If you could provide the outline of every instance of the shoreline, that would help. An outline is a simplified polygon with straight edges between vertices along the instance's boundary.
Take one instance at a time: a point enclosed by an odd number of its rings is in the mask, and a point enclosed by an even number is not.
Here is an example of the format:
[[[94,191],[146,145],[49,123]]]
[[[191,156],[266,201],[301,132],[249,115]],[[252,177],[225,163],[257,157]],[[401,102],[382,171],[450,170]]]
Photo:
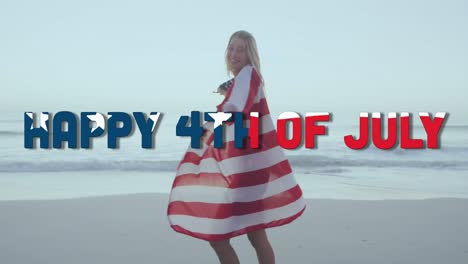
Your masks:
[[[443,176],[436,173],[427,173],[418,169],[408,170],[397,169],[382,171],[375,169],[357,168],[352,172],[345,172],[338,174],[328,173],[307,172],[296,170],[295,178],[302,189],[305,199],[362,200],[419,200],[443,198],[468,198],[468,183],[460,171],[445,171]],[[0,173],[0,201],[15,201],[73,199],[92,197],[104,197],[116,195],[147,194],[157,193],[158,194],[167,195],[171,189],[174,178],[173,172],[159,171],[144,172],[112,171],[86,172],[74,171],[72,172],[49,172],[33,173],[29,172],[15,173]]]

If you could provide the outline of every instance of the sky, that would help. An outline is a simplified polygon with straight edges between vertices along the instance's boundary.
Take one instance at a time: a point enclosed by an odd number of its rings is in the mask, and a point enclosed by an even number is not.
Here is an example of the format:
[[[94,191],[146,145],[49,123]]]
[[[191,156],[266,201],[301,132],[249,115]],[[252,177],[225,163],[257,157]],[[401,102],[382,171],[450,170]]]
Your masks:
[[[43,1],[1,0],[0,5],[0,113],[73,111],[78,112],[90,111],[159,112],[170,114],[187,114],[192,110],[213,111],[222,98],[212,92],[218,85],[228,79],[224,63],[224,52],[230,35],[237,30],[247,30],[255,36],[259,50],[268,102],[272,113],[295,111],[302,114],[308,112],[332,112],[334,122],[345,124],[356,124],[360,112],[448,112],[450,116],[448,125],[468,125],[468,105],[465,101],[468,95],[468,3],[464,1],[335,1],[186,1]]]

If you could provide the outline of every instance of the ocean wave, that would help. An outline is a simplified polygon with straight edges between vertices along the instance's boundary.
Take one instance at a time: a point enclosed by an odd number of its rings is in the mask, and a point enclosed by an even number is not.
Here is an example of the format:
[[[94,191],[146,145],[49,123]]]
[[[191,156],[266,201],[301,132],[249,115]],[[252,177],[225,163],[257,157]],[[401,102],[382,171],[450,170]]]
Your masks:
[[[464,161],[431,160],[391,159],[393,160],[377,159],[366,159],[344,158],[334,158],[326,156],[316,155],[313,156],[307,155],[288,156],[290,162],[293,167],[310,168],[333,168],[356,167],[385,168],[401,167],[404,168],[422,168],[445,169],[468,169],[468,162]]]
[[[141,172],[160,171],[175,171],[179,161],[177,160],[155,161],[147,160],[122,160],[118,161],[108,160],[55,161],[54,161],[33,162],[21,161],[0,161],[0,172],[61,172],[84,171],[137,171]],[[335,173],[340,173],[348,170],[346,168],[360,167],[365,168],[414,168],[437,169],[464,170],[468,170],[468,162],[464,161],[428,160],[409,160],[405,159],[393,160],[378,160],[343,158],[334,158],[326,156],[314,155],[297,155],[288,157],[293,169],[305,169],[311,171],[331,171]]]
[[[25,121],[21,119],[3,119],[5,120],[0,120],[0,123],[20,123]]]
[[[14,131],[0,130],[0,136],[18,136],[23,135],[23,132]]]
[[[0,162],[0,172],[62,172],[85,171],[110,171],[114,170],[123,171],[175,171],[179,161],[137,161],[133,160],[115,161],[93,160],[87,160],[85,161],[52,161],[36,162],[14,161]]]

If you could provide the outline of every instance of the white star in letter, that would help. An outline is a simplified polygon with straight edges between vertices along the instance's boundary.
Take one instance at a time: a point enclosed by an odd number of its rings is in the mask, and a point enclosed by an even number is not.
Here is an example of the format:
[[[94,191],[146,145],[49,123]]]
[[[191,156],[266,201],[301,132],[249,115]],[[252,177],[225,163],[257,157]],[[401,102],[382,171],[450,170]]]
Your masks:
[[[152,114],[149,118],[153,121],[153,125],[151,131],[153,132],[159,118],[160,114],[159,111],[156,115]]]
[[[28,112],[26,113],[28,117],[32,120],[33,120],[33,113],[32,112]],[[33,128],[33,126],[34,120],[31,124],[30,130],[34,129]]]
[[[46,125],[46,121],[47,121],[49,117],[48,114],[47,114],[43,112],[42,111],[40,120],[41,126],[40,124],[41,128],[42,128],[46,131],[48,131],[48,129]]]
[[[232,115],[231,113],[219,112],[215,113],[209,113],[209,114],[214,120],[214,129],[215,129],[219,126],[223,124],[221,123],[229,119]]]
[[[101,127],[104,131],[105,127],[105,123],[104,116],[102,114],[98,113],[94,114],[96,115],[87,115],[88,118],[92,121],[96,122],[97,126],[92,128],[91,133],[95,131],[98,127]]]

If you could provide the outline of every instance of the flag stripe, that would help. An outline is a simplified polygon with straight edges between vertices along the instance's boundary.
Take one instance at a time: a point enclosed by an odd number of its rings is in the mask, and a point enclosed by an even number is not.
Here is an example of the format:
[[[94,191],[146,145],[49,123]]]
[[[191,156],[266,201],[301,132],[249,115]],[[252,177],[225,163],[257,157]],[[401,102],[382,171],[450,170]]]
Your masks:
[[[250,77],[250,84],[248,97],[246,102],[242,110],[243,113],[248,113],[251,109],[257,96],[259,90],[261,90],[261,82],[260,78],[258,74],[252,74],[251,72]],[[256,70],[252,68],[252,73]]]
[[[259,122],[259,133],[261,134],[265,134],[272,131],[275,131],[275,127],[270,115],[271,114],[264,114],[260,113]],[[226,125],[225,127],[224,125],[226,140],[226,142],[234,141],[235,137],[235,126],[233,125]],[[250,123],[248,119],[247,118],[244,122],[244,126],[246,127],[250,127],[249,123]],[[212,133],[212,127],[211,130],[207,133]]]
[[[248,202],[259,200],[278,194],[295,186],[297,186],[292,174],[289,174],[272,181],[262,184],[251,186],[236,188],[229,188],[214,186],[205,186],[201,185],[189,186],[176,186],[172,191],[172,201],[196,202],[213,203],[221,203]]]
[[[288,161],[285,160],[270,167],[258,170],[230,175],[224,175],[220,173],[194,173],[177,176],[174,181],[173,188],[177,186],[192,185],[196,185],[215,186],[229,188],[235,188],[251,186],[268,182],[284,176],[292,172],[291,168]]]
[[[213,158],[204,159],[197,165],[190,163],[182,163],[176,175],[181,175],[190,173],[211,172],[217,172],[221,169],[224,175],[228,175],[245,172],[266,168],[284,160],[285,158],[282,148],[278,146],[271,149],[253,154],[230,158],[218,162]]]
[[[195,202],[189,202],[177,201],[171,202],[169,206],[172,213],[172,215],[187,215],[195,217],[199,217],[215,219],[225,219],[229,217],[245,215],[259,212],[260,211],[277,208],[288,205],[301,197],[302,192],[297,183],[293,188],[260,200],[256,200],[248,202],[234,202],[219,204],[215,203]]]
[[[267,136],[271,136],[274,141],[277,142],[276,136],[267,135],[272,132],[276,134],[275,128],[273,123],[269,114],[260,117],[259,122],[260,127],[259,128],[260,133],[259,138],[263,144],[268,144],[267,139],[262,139],[262,137]],[[209,146],[203,142],[201,144],[201,148],[193,148],[189,145],[188,150],[187,148],[187,153],[194,153],[199,156],[201,156],[205,153]],[[234,142],[235,137],[234,126],[225,126],[226,131],[225,132],[226,137],[225,144],[230,144],[228,143]],[[212,133],[212,127],[208,124],[204,124],[204,128],[208,130],[207,135],[207,139]],[[247,119],[246,123],[246,127],[250,126],[249,125],[249,121]]]
[[[219,162],[225,160],[229,158],[237,157],[256,153],[268,150],[278,146],[277,139],[277,135],[275,131],[272,131],[268,133],[259,137],[259,144],[260,148],[250,148],[250,139],[246,139],[244,143],[245,147],[244,149],[238,148],[235,147],[235,142],[233,141],[225,143],[224,148],[230,151],[224,151],[219,153],[214,151],[206,151],[215,147],[211,145],[206,147],[205,151],[201,156],[200,153],[190,152],[186,152],[181,162],[182,163],[189,163],[198,165],[204,159],[208,158],[212,158]]]
[[[283,225],[289,223],[301,215],[306,210],[300,186],[296,182],[290,164],[278,143],[277,134],[264,93],[262,80],[254,67],[248,65],[243,68],[235,78],[222,103],[216,107],[220,113],[225,109],[239,109],[244,115],[244,127],[250,127],[249,112],[259,112],[259,148],[251,149],[248,137],[244,142],[245,149],[235,149],[235,129],[234,122],[226,122],[224,148],[218,149],[213,147],[213,123],[207,123],[203,125],[206,132],[200,149],[188,149],[178,166],[171,192],[167,211],[169,223],[175,231],[198,238],[210,241],[226,239],[256,230]]]
[[[216,241],[228,239],[233,237],[242,235],[253,231],[260,230],[267,228],[280,226],[285,225],[290,223],[302,215],[305,210],[305,206],[301,211],[291,216],[281,219],[262,224],[252,225],[235,231],[222,234],[208,234],[197,232],[193,232],[186,229],[178,225],[171,225],[171,228],[177,232],[185,234],[190,236],[208,241]]]
[[[223,234],[235,231],[235,230],[245,228],[251,225],[255,225],[268,223],[272,221],[279,220],[286,216],[293,215],[301,211],[305,206],[304,199],[300,198],[293,202],[281,207],[239,216],[234,216],[223,219],[206,218],[187,215],[169,215],[170,220],[173,225],[178,225],[183,226],[190,231],[208,234]]]

